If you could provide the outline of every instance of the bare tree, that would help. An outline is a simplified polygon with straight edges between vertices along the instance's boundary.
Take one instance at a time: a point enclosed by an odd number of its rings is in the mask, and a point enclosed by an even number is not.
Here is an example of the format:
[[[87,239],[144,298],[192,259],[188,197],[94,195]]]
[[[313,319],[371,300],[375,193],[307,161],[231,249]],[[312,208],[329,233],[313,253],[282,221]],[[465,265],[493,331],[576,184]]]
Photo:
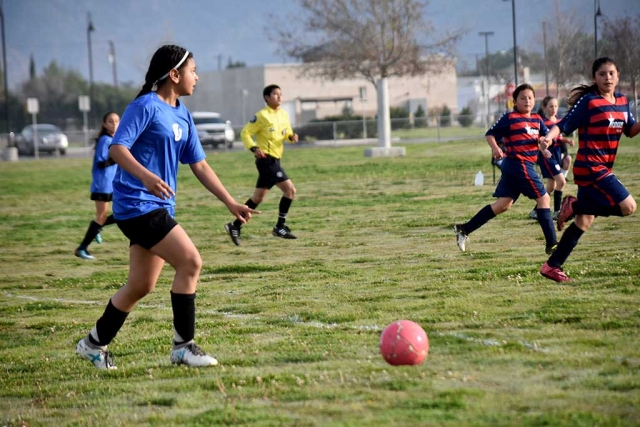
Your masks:
[[[548,67],[557,85],[556,96],[558,96],[561,88],[565,88],[584,79],[590,69],[591,59],[589,52],[588,35],[583,32],[583,20],[576,11],[565,12],[560,10],[560,2],[556,0],[555,5],[555,30],[551,37],[546,38],[551,43],[548,49],[547,61]]]
[[[419,0],[300,0],[303,15],[291,23],[271,29],[270,38],[279,45],[279,54],[303,61],[302,73],[307,76],[332,80],[362,77],[374,84],[378,92],[378,115],[389,117],[388,99],[384,100],[388,76],[415,76],[439,72],[453,63],[453,52],[455,44],[462,35],[462,31],[453,31],[440,35],[436,35],[432,24],[425,18],[427,3]],[[383,131],[379,132],[382,147],[384,140]]]
[[[621,71],[621,79],[630,84],[633,95],[635,110],[635,115],[638,119],[638,84],[640,81],[640,51],[637,47],[637,41],[640,40],[640,14],[634,18],[627,17],[618,19],[613,21],[605,21],[603,32],[604,46],[604,50],[607,55],[613,58]]]

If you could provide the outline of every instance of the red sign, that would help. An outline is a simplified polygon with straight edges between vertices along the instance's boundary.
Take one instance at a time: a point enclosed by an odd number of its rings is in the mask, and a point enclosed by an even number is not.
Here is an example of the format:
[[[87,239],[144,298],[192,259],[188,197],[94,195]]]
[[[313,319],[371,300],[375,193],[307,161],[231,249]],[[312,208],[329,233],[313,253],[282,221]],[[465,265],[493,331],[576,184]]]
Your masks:
[[[504,91],[507,96],[512,97],[514,92],[516,88],[515,84],[511,83],[510,83],[506,85]]]

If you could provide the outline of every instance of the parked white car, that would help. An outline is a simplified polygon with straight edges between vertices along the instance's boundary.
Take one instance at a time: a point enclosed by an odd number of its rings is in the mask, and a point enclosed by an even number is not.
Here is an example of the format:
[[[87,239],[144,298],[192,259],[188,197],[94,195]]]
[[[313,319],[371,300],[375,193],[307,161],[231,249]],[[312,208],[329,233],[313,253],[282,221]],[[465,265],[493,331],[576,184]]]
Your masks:
[[[226,121],[222,119],[219,113],[213,112],[207,112],[197,111],[192,113],[192,115],[198,134],[200,140],[203,145],[211,145],[215,148],[219,145],[226,145],[226,147],[231,148],[235,139],[235,133],[231,125],[230,121]]]
[[[68,147],[68,138],[57,126],[50,124],[37,124],[35,129],[37,130],[38,148],[39,153],[55,153],[57,149],[61,155],[65,155]],[[19,154],[34,155],[35,151],[34,144],[34,125],[27,125],[16,137],[15,141]]]

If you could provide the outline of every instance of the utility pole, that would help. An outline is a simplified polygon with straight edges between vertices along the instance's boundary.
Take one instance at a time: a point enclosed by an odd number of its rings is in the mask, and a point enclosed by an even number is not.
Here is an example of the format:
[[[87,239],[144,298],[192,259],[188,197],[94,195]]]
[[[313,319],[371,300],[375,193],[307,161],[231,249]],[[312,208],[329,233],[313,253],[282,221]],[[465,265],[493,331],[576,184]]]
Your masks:
[[[494,35],[494,31],[486,31],[477,33],[481,36],[484,36],[485,40],[485,54],[487,83],[486,88],[486,114],[487,122],[489,117],[490,111],[490,66],[488,48],[488,37]]]
[[[594,0],[594,38],[595,52],[595,56],[594,60],[599,58],[598,57],[598,38],[597,17],[602,16],[602,12],[601,12],[599,0]]]
[[[515,0],[511,0],[512,8],[512,16],[513,38],[514,61],[514,79],[516,87],[518,86],[518,73],[517,56],[517,52],[516,29],[516,23],[515,4]],[[502,0],[505,1],[510,1],[508,0]]]
[[[544,60],[545,72],[545,82],[546,96],[549,96],[549,88],[548,65],[547,51],[546,26],[546,21],[542,21],[543,43]]]
[[[113,41],[109,41],[110,50],[109,57],[109,61],[112,65],[113,81],[114,86],[117,90],[118,84],[117,74],[116,59],[116,54],[114,45]]]
[[[3,77],[4,93],[5,115],[5,130],[8,135],[10,133],[9,118],[9,102],[8,85],[7,64],[6,53],[5,32],[4,17],[3,2],[4,1],[0,0],[0,20],[2,43],[2,49]]]

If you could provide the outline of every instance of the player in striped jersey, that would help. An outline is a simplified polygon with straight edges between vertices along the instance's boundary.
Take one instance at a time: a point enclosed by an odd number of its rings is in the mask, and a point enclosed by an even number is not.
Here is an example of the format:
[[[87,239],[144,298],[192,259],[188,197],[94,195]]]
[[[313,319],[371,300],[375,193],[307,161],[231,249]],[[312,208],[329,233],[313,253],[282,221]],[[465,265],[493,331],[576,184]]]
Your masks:
[[[539,271],[543,276],[558,282],[572,281],[561,268],[577,244],[583,233],[589,229],[596,216],[628,216],[635,212],[637,205],[634,199],[612,171],[620,139],[623,133],[628,137],[632,137],[640,133],[640,126],[631,113],[627,98],[622,94],[614,91],[619,79],[619,72],[615,63],[611,58],[603,57],[596,60],[592,67],[592,76],[595,83],[589,86],[581,85],[571,91],[568,101],[572,108],[564,118],[552,128],[544,140],[548,143],[562,133],[569,134],[578,128],[579,146],[573,168],[574,180],[578,187],[577,197],[567,196],[563,199],[557,223],[558,231],[562,230],[567,221],[575,217],[575,221],[565,231],[557,249]]]
[[[505,158],[501,166],[502,176],[493,195],[499,199],[492,204],[484,206],[469,222],[454,225],[458,246],[464,253],[470,234],[498,215],[507,211],[521,194],[536,201],[537,217],[545,237],[547,255],[554,251],[557,243],[550,210],[550,198],[534,167],[539,151],[543,151],[548,158],[551,154],[547,149],[548,143],[539,136],[547,134],[548,130],[540,116],[532,112],[535,102],[535,92],[530,84],[522,84],[516,88],[513,95],[515,106],[514,110],[503,115],[486,133],[486,138],[495,159]],[[506,153],[498,146],[496,140],[504,138]]]
[[[560,207],[564,188],[566,184],[566,179],[563,170],[563,147],[567,144],[574,146],[574,141],[568,138],[564,138],[560,135],[553,141],[553,145],[548,148],[551,153],[551,157],[547,158],[539,153],[537,161],[542,173],[542,177],[546,179],[546,190],[550,195],[553,194],[553,204],[554,208],[552,218],[556,220]],[[555,124],[560,121],[557,117],[558,103],[557,97],[547,96],[541,101],[541,107],[538,113],[543,119],[547,127],[550,128]],[[537,213],[534,207],[530,214],[531,219],[537,219]]]

